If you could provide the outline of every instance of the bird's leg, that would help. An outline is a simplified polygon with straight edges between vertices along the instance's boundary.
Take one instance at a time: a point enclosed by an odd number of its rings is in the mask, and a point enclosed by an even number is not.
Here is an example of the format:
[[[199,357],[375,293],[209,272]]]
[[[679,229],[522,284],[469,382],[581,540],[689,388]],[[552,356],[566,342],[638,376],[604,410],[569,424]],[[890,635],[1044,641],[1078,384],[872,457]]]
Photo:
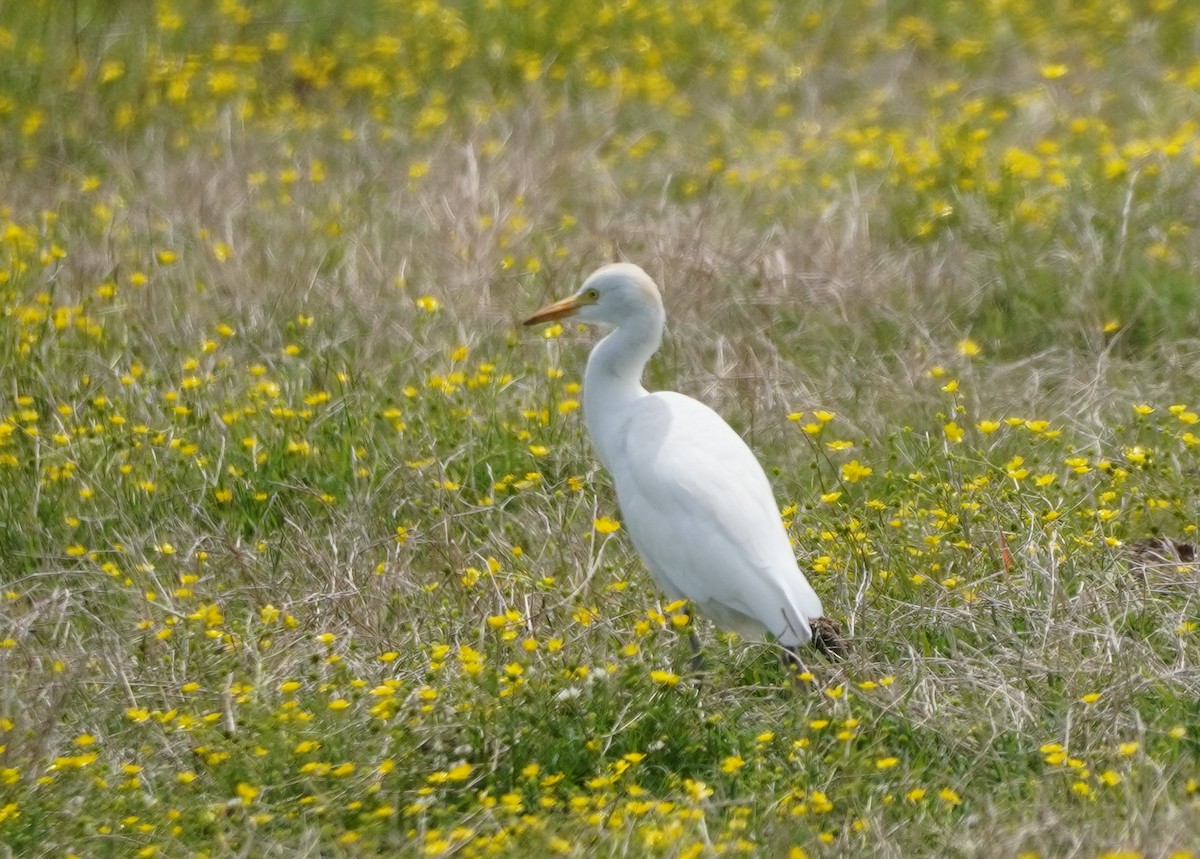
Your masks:
[[[691,665],[693,673],[702,674],[705,667],[702,650],[702,645],[700,640],[694,629],[689,622],[689,640],[692,651]]]
[[[691,651],[691,669],[694,674],[703,674],[705,667],[702,650],[702,643],[695,629],[695,616],[694,612],[685,608],[681,614],[686,620],[681,626],[686,627]]]
[[[802,672],[806,671],[806,666],[802,660],[797,646],[784,646],[781,655],[781,659],[785,669],[795,688],[803,688],[804,682],[800,676]]]

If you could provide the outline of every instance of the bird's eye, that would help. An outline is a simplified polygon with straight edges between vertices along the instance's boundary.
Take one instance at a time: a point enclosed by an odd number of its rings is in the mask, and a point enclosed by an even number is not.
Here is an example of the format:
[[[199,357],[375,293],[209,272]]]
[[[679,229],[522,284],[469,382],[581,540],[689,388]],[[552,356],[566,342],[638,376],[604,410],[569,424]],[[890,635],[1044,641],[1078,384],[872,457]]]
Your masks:
[[[587,298],[594,301],[598,299],[598,291],[593,288],[588,290],[585,294]]]

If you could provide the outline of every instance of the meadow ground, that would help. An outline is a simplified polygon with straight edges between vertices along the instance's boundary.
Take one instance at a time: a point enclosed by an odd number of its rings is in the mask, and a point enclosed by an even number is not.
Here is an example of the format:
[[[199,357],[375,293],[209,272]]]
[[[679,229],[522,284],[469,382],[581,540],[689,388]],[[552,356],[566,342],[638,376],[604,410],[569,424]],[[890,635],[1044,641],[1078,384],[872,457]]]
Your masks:
[[[1200,839],[1200,576],[1194,563],[1200,410],[1200,6],[1183,0],[884,2],[425,0],[368,3],[45,0],[0,4],[0,854],[6,856],[912,856],[1193,856]],[[689,675],[685,607],[663,604],[624,537],[610,484],[590,453],[579,414],[580,374],[594,331],[520,329],[519,319],[616,257],[642,263],[663,285],[671,323],[647,382],[703,398],[744,434],[769,471],[802,567],[853,642],[842,663],[813,656],[799,688],[791,688],[773,647],[725,638],[701,619],[708,673]]]

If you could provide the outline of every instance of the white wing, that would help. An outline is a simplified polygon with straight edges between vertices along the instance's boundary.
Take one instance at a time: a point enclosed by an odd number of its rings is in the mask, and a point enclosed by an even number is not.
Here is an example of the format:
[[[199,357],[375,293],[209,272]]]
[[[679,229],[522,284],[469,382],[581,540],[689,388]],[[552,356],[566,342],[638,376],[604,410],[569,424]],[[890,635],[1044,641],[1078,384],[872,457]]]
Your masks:
[[[686,597],[721,626],[753,639],[768,631],[786,646],[805,644],[812,638],[808,620],[824,615],[819,599],[797,566],[770,486],[758,461],[740,437],[713,410],[691,398],[673,392],[659,392],[636,399],[618,432],[619,446],[611,458],[614,481],[626,528],[656,581],[673,598]]]

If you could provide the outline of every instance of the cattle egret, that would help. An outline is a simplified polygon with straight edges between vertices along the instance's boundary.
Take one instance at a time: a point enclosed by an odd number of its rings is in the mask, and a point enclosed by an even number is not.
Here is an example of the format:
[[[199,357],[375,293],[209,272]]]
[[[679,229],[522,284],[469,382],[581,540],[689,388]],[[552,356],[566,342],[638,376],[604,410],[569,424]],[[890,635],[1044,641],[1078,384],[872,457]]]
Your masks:
[[[771,488],[760,464],[740,436],[712,408],[677,392],[648,392],[640,382],[645,365],[661,343],[666,316],[660,294],[653,280],[637,265],[621,263],[604,266],[588,277],[576,294],[546,306],[525,321],[526,326],[569,317],[614,328],[591,352],[585,373],[583,396],[585,422],[595,449],[612,477],[626,529],[655,581],[671,600],[687,599],[719,626],[756,641],[768,634],[795,655],[797,648],[810,642],[827,653],[840,654],[844,649],[835,624],[824,617],[821,601],[797,565]]]

